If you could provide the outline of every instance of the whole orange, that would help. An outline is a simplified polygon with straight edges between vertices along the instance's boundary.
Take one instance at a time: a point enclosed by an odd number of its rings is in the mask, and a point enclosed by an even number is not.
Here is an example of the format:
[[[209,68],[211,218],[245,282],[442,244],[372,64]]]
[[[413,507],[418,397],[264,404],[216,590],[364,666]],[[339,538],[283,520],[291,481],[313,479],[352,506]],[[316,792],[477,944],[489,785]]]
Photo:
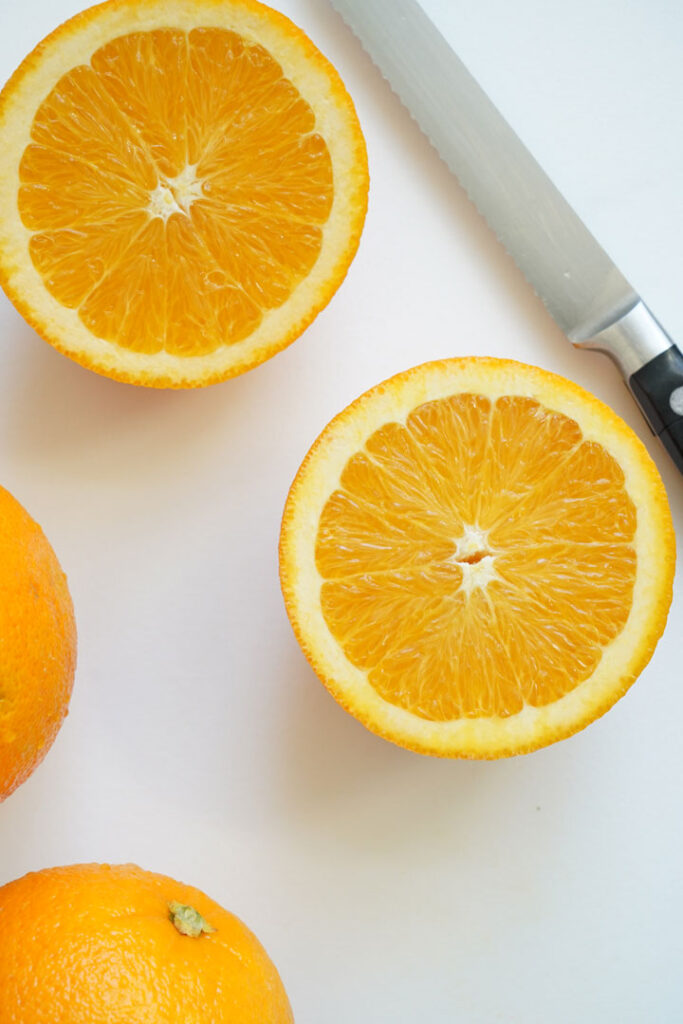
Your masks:
[[[65,576],[51,546],[39,526],[7,491],[0,487],[0,802],[31,774],[47,753],[67,713],[73,682],[76,658],[76,631],[72,603]]]
[[[241,921],[194,888],[132,865],[115,866],[92,864],[49,869],[29,874],[0,888],[0,1020],[5,1024],[205,1024],[292,1024],[293,1015],[279,975],[260,943]]]

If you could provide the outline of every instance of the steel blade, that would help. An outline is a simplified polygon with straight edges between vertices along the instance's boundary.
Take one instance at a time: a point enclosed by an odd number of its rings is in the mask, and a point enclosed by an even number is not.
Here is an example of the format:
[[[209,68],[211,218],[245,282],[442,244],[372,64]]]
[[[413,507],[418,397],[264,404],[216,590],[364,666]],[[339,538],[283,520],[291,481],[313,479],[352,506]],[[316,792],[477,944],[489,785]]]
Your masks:
[[[459,181],[565,333],[576,343],[588,339],[637,304],[638,296],[469,72],[417,0],[331,0]]]

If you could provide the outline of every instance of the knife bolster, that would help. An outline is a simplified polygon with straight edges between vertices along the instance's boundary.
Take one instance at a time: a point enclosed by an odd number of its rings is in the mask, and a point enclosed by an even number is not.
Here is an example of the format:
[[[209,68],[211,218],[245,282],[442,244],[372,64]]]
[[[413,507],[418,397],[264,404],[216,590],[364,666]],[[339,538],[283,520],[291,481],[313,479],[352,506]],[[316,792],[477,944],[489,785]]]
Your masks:
[[[642,301],[638,301],[629,311],[587,340],[574,343],[578,347],[599,350],[609,356],[619,369],[626,382],[643,367],[672,346],[672,340],[650,311]]]

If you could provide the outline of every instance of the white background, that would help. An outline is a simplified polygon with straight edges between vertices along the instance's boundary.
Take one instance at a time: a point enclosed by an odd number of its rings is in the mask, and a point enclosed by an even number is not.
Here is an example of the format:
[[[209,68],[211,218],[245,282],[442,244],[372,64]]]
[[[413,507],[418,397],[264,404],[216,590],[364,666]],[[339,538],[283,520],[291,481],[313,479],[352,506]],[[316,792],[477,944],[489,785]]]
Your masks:
[[[679,532],[683,526],[683,482],[648,433],[616,373],[601,355],[573,351],[338,17],[323,0],[279,0],[338,67],[354,96],[367,138],[372,178],[370,210],[361,246],[344,286],[306,334],[284,353],[242,378],[199,392],[155,392],[110,382],[73,364],[36,337],[4,298],[0,303],[0,479],[42,524],[68,573],[79,627],[79,662],[70,715],[44,765],[0,809],[0,883],[39,867],[81,861],[132,861],[195,884],[244,918],[266,945],[283,976],[299,1024],[663,1024],[683,1019],[680,965],[683,720],[680,577],[667,631],[641,680],[606,717],[569,741],[529,756],[496,763],[452,763],[415,756],[372,736],[337,706],[310,671],[290,632],[279,590],[276,552],[280,517],[289,484],[307,448],[332,415],[377,381],[426,359],[472,353],[512,356],[564,373],[610,403],[644,439],[664,475]],[[683,81],[671,72],[683,35],[678,4],[591,2],[595,38],[572,23],[562,4],[480,2],[479,26],[466,0],[443,1],[442,12],[462,32],[461,54],[543,150],[549,168],[667,325],[683,338],[680,106]],[[0,67],[3,78],[48,30],[79,8],[79,0],[1,0]]]

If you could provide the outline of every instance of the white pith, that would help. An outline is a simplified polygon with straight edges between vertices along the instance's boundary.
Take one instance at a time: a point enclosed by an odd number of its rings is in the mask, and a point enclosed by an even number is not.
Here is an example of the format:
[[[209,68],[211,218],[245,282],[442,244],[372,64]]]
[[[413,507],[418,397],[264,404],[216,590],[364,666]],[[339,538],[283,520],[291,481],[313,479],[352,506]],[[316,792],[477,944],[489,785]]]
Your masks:
[[[173,177],[161,176],[156,188],[150,193],[147,211],[151,217],[160,217],[165,223],[174,212],[188,216],[192,204],[203,196],[203,181],[197,177],[197,166],[188,164],[179,175]]]
[[[456,549],[450,560],[459,565],[462,575],[460,588],[468,597],[475,589],[485,589],[488,583],[496,579],[497,575],[495,568],[495,555],[488,551],[488,540],[486,531],[475,525],[465,524],[463,533],[455,542]],[[479,556],[477,561],[471,562],[465,560],[475,556]]]

